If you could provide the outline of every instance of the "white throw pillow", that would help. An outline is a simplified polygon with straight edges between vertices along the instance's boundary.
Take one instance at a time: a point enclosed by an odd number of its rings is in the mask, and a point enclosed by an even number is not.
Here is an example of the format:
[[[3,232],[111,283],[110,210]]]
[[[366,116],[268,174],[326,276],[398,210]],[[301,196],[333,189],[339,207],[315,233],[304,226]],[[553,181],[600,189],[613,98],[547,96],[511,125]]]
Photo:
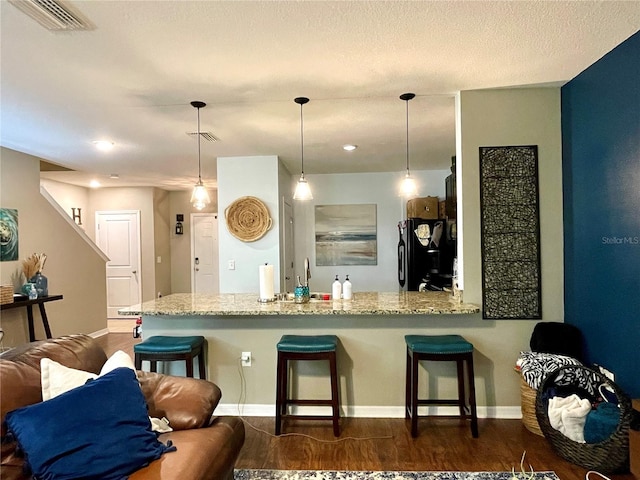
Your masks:
[[[99,376],[102,376],[116,368],[122,367],[126,367],[136,371],[134,363],[130,356],[125,352],[121,350],[117,351],[106,361],[101,370]]]
[[[98,375],[88,372],[67,367],[48,358],[42,358],[40,362],[41,370],[41,374],[42,396],[44,401],[48,400],[79,386],[83,385],[90,379],[96,379]]]
[[[133,360],[126,352],[119,350],[114,353],[105,363],[102,368],[99,375],[93,373],[67,367],[48,358],[42,358],[40,362],[41,370],[41,381],[43,401],[51,399],[74,388],[84,385],[88,380],[97,378],[104,375],[117,368],[122,367],[126,367],[132,370],[137,374]],[[160,433],[173,431],[166,418],[158,419],[149,417],[153,431]]]
[[[41,367],[41,380],[43,400],[48,400],[76,387],[83,385],[90,379],[94,379],[107,373],[119,367],[127,367],[135,371],[134,363],[129,355],[123,351],[119,350],[110,357],[103,366],[99,375],[65,366],[48,358],[42,358],[40,363]]]

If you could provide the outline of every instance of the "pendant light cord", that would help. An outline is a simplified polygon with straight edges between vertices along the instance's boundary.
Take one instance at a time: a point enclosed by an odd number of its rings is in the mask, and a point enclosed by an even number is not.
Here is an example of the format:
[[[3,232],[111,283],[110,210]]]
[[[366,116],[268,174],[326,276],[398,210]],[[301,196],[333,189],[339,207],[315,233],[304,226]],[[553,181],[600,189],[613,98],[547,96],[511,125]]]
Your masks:
[[[406,101],[405,99],[406,107],[406,166],[407,174],[409,174],[409,120],[408,107],[409,99],[407,99]]]
[[[303,105],[301,102],[300,107],[300,121],[301,143],[301,174],[303,177],[304,173],[304,145],[303,124]]]
[[[201,183],[201,147],[200,143],[201,143],[200,137],[201,139],[200,126],[200,107],[198,107],[197,110],[197,114],[198,126],[197,130],[198,140],[198,163],[199,179],[199,183]]]

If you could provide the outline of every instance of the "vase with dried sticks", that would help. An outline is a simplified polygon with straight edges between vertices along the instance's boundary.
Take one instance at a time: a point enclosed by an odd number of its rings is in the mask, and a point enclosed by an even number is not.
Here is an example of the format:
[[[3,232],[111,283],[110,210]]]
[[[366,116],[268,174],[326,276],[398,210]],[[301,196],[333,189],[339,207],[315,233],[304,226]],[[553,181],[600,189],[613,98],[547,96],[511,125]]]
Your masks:
[[[35,284],[38,297],[48,296],[48,278],[41,273],[43,269],[47,258],[46,254],[42,253],[38,254],[34,253],[22,261],[23,273],[28,282]]]

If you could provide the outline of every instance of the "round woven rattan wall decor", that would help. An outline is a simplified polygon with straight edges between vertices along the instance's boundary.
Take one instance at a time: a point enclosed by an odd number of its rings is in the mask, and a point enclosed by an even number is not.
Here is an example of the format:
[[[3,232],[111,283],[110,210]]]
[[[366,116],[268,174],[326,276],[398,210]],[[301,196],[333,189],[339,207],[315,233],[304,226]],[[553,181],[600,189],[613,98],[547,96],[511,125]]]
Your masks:
[[[235,237],[244,242],[251,242],[260,239],[272,227],[272,220],[265,204],[258,198],[251,196],[246,196],[237,199],[225,209],[225,218],[229,232]]]

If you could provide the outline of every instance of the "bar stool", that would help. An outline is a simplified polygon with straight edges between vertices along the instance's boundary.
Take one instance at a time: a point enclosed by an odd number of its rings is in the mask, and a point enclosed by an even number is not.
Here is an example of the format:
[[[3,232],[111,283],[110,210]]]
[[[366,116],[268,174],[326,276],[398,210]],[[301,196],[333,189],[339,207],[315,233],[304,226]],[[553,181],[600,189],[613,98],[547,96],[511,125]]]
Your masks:
[[[405,340],[407,347],[406,370],[406,407],[405,418],[411,419],[411,437],[418,437],[418,405],[458,405],[460,414],[458,418],[471,420],[471,430],[473,438],[478,438],[478,432],[473,363],[473,345],[458,335],[439,335],[435,336],[413,335],[406,335]],[[455,361],[457,365],[458,399],[418,399],[418,369],[420,360],[439,361]],[[465,405],[465,390],[464,367],[463,362],[467,363],[470,408]]]
[[[275,434],[280,436],[282,421],[287,417],[294,417],[305,420],[333,420],[333,435],[337,438],[340,434],[339,421],[339,405],[338,382],[336,360],[337,336],[333,335],[306,336],[290,335],[283,335],[277,345],[278,356],[277,361],[276,410],[276,417]],[[288,380],[289,374],[289,368],[288,361],[303,360],[307,361],[328,360],[330,373],[331,387],[331,400],[307,399],[297,399],[289,398]],[[287,412],[287,405],[332,406],[332,415],[319,416],[301,415],[294,415]]]
[[[157,361],[180,361],[184,360],[186,363],[186,377],[194,377],[193,366],[193,361],[194,357],[198,356],[199,372],[199,379],[206,379],[205,364],[204,360],[203,347],[205,340],[204,336],[186,336],[182,337],[172,336],[153,336],[134,346],[135,364],[136,369],[141,370],[142,361],[150,361],[150,372],[157,372]]]

